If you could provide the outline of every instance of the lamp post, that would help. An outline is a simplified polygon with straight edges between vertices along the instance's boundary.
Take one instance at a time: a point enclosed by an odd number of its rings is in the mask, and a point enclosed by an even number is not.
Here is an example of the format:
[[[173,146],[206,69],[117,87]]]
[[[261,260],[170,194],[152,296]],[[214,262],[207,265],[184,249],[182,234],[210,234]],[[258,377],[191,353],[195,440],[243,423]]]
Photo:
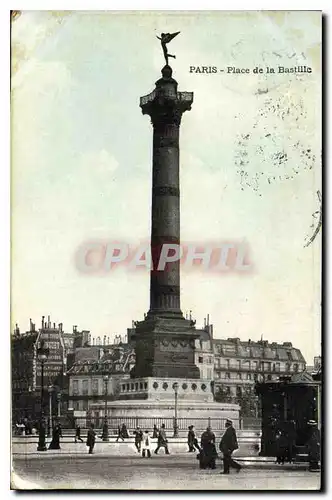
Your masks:
[[[46,451],[46,446],[45,435],[46,433],[44,417],[44,365],[48,358],[49,353],[49,349],[44,347],[44,342],[41,342],[37,350],[37,358],[41,365],[41,396],[40,413],[39,434],[39,438],[38,442],[37,451]]]
[[[52,397],[53,387],[51,384],[48,388],[49,398],[49,424],[48,435],[50,435],[52,431],[53,427],[52,416]]]
[[[179,385],[176,381],[173,385],[174,392],[175,398],[174,417],[174,432],[173,436],[176,437],[178,437],[178,428],[177,413],[178,407],[177,409],[178,403],[178,391]]]
[[[103,378],[105,389],[105,407],[104,414],[105,412],[103,431],[103,438],[102,436],[103,441],[109,441],[108,427],[107,408],[108,387],[108,384],[109,376],[105,374]]]
[[[61,416],[61,393],[60,390],[57,394],[57,413],[59,419]]]

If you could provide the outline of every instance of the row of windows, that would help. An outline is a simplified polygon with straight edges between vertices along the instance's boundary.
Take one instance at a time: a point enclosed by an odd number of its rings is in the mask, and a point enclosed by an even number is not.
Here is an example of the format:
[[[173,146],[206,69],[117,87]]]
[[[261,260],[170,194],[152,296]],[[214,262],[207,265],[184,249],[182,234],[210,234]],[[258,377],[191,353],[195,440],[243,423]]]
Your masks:
[[[91,388],[92,394],[98,395],[99,384],[99,380],[97,379],[92,379],[91,384]],[[89,381],[88,379],[84,379],[83,381],[82,379],[82,395],[88,395],[89,391]],[[79,394],[79,381],[77,380],[73,380],[73,392],[74,396]]]
[[[222,365],[220,358],[215,358],[215,368],[220,368],[222,367],[226,369],[234,368],[236,369],[257,370],[259,369],[263,371],[274,371],[279,372],[281,368],[280,362],[273,363],[269,362],[258,361],[236,360],[232,360],[226,359]],[[295,372],[299,371],[300,365],[297,363],[285,363],[285,371],[291,371],[291,367],[293,366],[293,371]]]
[[[260,373],[245,373],[247,374],[237,373],[236,372],[235,377],[231,377],[231,374],[228,372],[226,372],[223,378],[231,380],[232,378],[238,380],[254,380],[256,381],[262,378],[262,374]],[[267,374],[267,380],[272,380],[272,376],[271,374]],[[220,372],[217,374],[219,379],[221,379],[222,377],[222,373]]]

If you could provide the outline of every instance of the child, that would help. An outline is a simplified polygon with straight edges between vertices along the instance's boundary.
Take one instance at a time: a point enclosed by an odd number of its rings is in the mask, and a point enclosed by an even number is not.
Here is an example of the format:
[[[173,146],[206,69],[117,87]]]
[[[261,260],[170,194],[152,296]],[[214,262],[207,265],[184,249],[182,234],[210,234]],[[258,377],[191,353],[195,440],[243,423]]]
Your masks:
[[[145,452],[147,452],[147,458],[151,458],[150,443],[150,438],[148,430],[146,430],[143,437],[142,446],[142,457],[145,458]]]

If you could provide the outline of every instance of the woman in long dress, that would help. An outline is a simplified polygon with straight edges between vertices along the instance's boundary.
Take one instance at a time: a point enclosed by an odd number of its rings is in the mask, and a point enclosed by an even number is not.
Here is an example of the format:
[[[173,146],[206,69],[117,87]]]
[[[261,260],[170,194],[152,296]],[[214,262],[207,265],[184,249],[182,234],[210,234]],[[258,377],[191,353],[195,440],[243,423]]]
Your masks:
[[[53,429],[52,440],[49,446],[49,449],[61,449],[60,444],[60,437],[62,437],[62,432],[61,425],[58,423],[56,423]]]

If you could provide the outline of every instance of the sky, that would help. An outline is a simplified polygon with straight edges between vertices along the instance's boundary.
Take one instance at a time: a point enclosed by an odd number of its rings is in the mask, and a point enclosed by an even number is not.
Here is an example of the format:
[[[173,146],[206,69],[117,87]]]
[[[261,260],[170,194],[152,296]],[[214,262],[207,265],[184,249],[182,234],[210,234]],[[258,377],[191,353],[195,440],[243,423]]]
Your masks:
[[[171,63],[180,90],[194,92],[193,108],[182,117],[180,140],[181,242],[247,242],[253,264],[252,272],[211,273],[199,268],[181,271],[181,306],[184,313],[191,311],[199,327],[208,313],[214,326],[214,338],[264,339],[277,342],[290,342],[300,348],[309,365],[320,351],[320,272],[321,233],[306,247],[317,225],[320,202],[316,192],[321,190],[321,21],[319,12],[183,13],[144,12],[140,13],[23,11],[12,23],[12,189],[12,326],[18,323],[22,331],[28,330],[30,317],[40,328],[41,316],[51,315],[51,322],[62,322],[66,332],[74,325],[91,331],[93,336],[124,334],[133,320],[141,320],[149,307],[149,273],[134,271],[123,266],[104,274],[85,274],[77,268],[75,257],[77,250],[84,242],[98,240],[123,241],[135,246],[149,238],[150,224],[152,167],[152,129],[149,118],[141,113],[138,98],[152,91],[164,62],[156,34],[181,31],[168,49],[177,56]],[[207,66],[249,68],[250,74],[212,74],[190,73],[190,66]],[[312,73],[266,73],[266,67],[294,67],[299,65],[311,67]],[[254,67],[263,67],[264,73],[253,74]]]

